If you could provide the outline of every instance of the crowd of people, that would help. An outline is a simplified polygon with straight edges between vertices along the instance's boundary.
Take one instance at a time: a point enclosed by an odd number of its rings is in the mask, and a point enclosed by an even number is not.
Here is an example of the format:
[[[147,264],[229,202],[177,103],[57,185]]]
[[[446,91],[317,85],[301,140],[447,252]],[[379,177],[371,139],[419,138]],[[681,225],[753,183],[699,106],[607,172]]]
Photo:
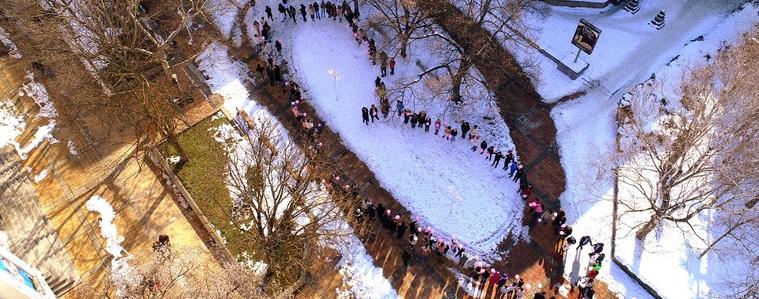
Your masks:
[[[403,119],[403,125],[428,132],[434,127],[433,134],[452,142],[458,138],[471,143],[471,151],[477,152],[490,162],[491,167],[503,169],[513,181],[519,183],[518,192],[532,211],[533,218],[528,222],[531,228],[539,223],[552,224],[554,233],[565,253],[576,242],[563,210],[552,211],[545,209],[542,203],[533,194],[533,188],[526,180],[524,170],[513,150],[498,149],[495,145],[486,141],[480,134],[478,124],[472,125],[465,119],[451,124],[438,118],[433,123],[431,115],[424,111],[415,112],[407,108],[401,100],[395,101],[395,110],[391,110],[387,89],[383,77],[395,75],[396,60],[383,51],[378,51],[374,39],[368,37],[356,22],[359,15],[357,8],[352,8],[344,0],[341,5],[326,1],[300,4],[300,10],[286,0],[282,0],[277,9],[282,18],[282,22],[298,22],[297,14],[299,10],[302,22],[330,19],[341,23],[344,18],[352,29],[353,35],[358,45],[368,44],[368,57],[374,66],[379,64],[379,73],[374,82],[379,107],[374,103],[361,108],[362,121],[367,125],[380,120],[380,113],[385,120],[392,112]],[[432,254],[454,260],[469,273],[472,279],[483,285],[489,280],[489,285],[510,298],[523,298],[525,293],[525,281],[518,275],[510,276],[502,269],[492,266],[477,255],[466,251],[465,245],[453,237],[449,242],[435,232],[434,228],[420,224],[420,217],[404,213],[395,213],[381,203],[374,204],[370,199],[358,196],[354,187],[336,175],[324,179],[322,183],[331,192],[340,192],[354,195],[359,202],[353,216],[362,221],[378,221],[382,228],[407,244],[402,257],[405,266],[409,266],[414,252],[427,256]],[[264,9],[266,16],[254,22],[254,42],[257,50],[266,58],[265,66],[259,63],[256,70],[260,78],[267,76],[271,85],[280,84],[282,93],[287,96],[293,118],[310,139],[309,154],[318,154],[323,145],[318,138],[324,123],[314,123],[308,113],[301,111],[300,105],[305,101],[300,87],[296,82],[285,79],[283,75],[287,70],[287,63],[282,57],[282,43],[278,40],[272,42],[270,21],[274,21],[272,8],[267,5]],[[589,244],[594,248],[590,255],[590,264],[587,272],[578,284],[583,298],[593,298],[593,283],[604,258],[602,243],[593,244],[588,236],[583,236],[577,246],[578,252],[585,245]],[[537,293],[534,298],[545,298],[542,293]]]

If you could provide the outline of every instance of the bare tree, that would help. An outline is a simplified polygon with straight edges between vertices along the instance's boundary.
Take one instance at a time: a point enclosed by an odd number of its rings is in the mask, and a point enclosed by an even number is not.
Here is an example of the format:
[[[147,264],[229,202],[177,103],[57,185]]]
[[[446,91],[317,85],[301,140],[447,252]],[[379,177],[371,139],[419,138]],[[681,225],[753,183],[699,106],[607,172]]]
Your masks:
[[[177,126],[183,122],[183,106],[192,99],[186,83],[178,81],[181,68],[194,58],[195,53],[189,53],[190,57],[183,57],[178,46],[178,39],[191,33],[189,26],[192,19],[201,14],[205,0],[185,0],[162,2],[154,5],[148,10],[136,0],[119,1],[111,0],[60,0],[38,1],[2,0],[6,17],[4,21],[15,29],[16,41],[26,60],[35,69],[51,78],[45,82],[51,92],[51,98],[62,110],[64,125],[80,122],[85,118],[95,119],[96,124],[121,134],[128,130],[134,139],[125,142],[132,143],[139,149],[151,145],[158,137],[165,137],[182,152],[174,134]]]
[[[305,153],[288,137],[275,121],[266,117],[260,117],[248,130],[248,139],[221,129],[217,136],[226,139],[224,158],[228,161],[226,169],[227,183],[233,203],[220,203],[216,205],[229,219],[239,231],[244,243],[253,245],[249,254],[253,259],[265,262],[269,266],[265,281],[267,289],[278,291],[297,288],[301,284],[312,253],[319,249],[319,242],[325,238],[340,237],[347,233],[328,229],[339,221],[351,217],[342,216],[354,210],[357,204],[348,197],[337,194],[328,194],[321,186],[322,180],[331,168],[326,162]]]
[[[417,1],[411,0],[367,0],[366,3],[376,10],[376,14],[369,18],[370,27],[376,28],[380,32],[386,33],[386,38],[385,42],[393,49],[397,49],[401,57],[406,58],[409,45],[416,38],[417,32],[425,31],[432,29],[434,23],[427,13],[418,7]],[[392,54],[397,51],[391,51]]]
[[[487,61],[486,49],[496,43],[500,46],[512,41],[521,41],[536,30],[527,25],[526,17],[529,12],[541,12],[536,0],[521,0],[499,1],[484,0],[454,1],[463,13],[463,18],[449,12],[450,6],[436,1],[415,1],[396,0],[392,1],[367,1],[377,12],[369,24],[382,33],[385,38],[383,47],[392,55],[400,50],[401,57],[406,57],[407,48],[417,41],[427,40],[438,64],[423,68],[414,78],[408,78],[391,90],[396,96],[429,99],[445,99],[459,104],[467,93],[462,91],[463,87],[468,84],[476,88],[487,87],[483,78],[473,67],[476,62]],[[435,24],[436,20],[445,20],[447,26],[472,26],[485,29],[488,34],[486,38],[478,38],[473,35],[452,37],[439,26]],[[431,87],[432,93],[422,93],[414,91],[415,86],[421,83]],[[507,71],[521,72],[521,67],[515,64]]]
[[[155,251],[142,252],[137,255],[131,255],[116,263],[112,263],[110,271],[106,271],[99,284],[91,281],[83,283],[73,289],[69,294],[75,298],[204,298],[215,299],[240,297],[251,298],[266,298],[260,288],[262,277],[259,269],[252,269],[235,264],[218,265],[215,260],[205,260],[202,253],[186,249],[173,250],[162,248]]]
[[[759,45],[747,36],[738,45],[722,51],[716,61],[708,65],[696,68],[684,76],[679,91],[679,101],[657,98],[656,94],[646,90],[653,88],[655,84],[640,85],[636,92],[626,95],[631,107],[625,112],[626,124],[621,127],[624,137],[618,157],[620,187],[631,191],[618,199],[627,214],[634,213],[647,215],[646,220],[636,224],[633,229],[637,229],[636,237],[643,241],[649,233],[665,221],[692,232],[707,244],[706,252],[729,237],[740,243],[745,235],[742,230],[755,231],[757,223],[757,214],[754,208],[759,191],[756,167],[759,138],[759,125],[755,121],[759,115],[759,105],[756,96],[757,90],[753,83],[759,76],[752,61],[759,51]],[[722,228],[723,234],[710,241],[693,227],[694,219],[705,211],[714,211],[729,219]]]

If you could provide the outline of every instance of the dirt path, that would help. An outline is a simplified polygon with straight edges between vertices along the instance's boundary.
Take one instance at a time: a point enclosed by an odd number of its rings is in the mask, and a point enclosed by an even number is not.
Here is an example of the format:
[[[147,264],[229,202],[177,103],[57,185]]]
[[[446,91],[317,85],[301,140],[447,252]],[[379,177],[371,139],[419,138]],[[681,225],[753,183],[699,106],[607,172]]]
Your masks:
[[[541,96],[536,92],[529,79],[524,75],[506,71],[520,68],[516,64],[513,56],[496,43],[489,40],[487,32],[470,21],[447,0],[424,0],[423,10],[434,6],[438,12],[441,6],[443,12],[435,15],[436,22],[440,25],[465,49],[485,49],[481,57],[488,57],[474,62],[476,67],[484,76],[491,89],[495,92],[500,112],[510,129],[510,134],[526,170],[527,178],[534,188],[534,192],[548,207],[557,208],[561,205],[557,198],[564,192],[566,181],[564,171],[561,166],[556,139],[556,128],[550,114],[550,105],[543,103]]]

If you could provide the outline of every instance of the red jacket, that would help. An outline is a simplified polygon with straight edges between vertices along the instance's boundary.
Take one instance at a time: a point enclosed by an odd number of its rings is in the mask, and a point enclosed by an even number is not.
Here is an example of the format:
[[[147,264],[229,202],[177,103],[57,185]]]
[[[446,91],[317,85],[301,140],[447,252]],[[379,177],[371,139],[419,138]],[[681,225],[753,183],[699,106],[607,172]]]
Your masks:
[[[497,270],[496,272],[490,275],[489,280],[491,285],[493,285],[497,284],[500,278],[500,274]]]

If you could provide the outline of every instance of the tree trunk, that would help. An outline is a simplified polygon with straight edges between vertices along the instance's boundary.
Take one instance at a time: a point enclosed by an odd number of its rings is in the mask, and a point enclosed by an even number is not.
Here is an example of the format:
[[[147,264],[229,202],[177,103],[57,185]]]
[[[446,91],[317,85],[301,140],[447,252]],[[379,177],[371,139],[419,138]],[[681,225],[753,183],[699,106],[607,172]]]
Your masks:
[[[464,78],[468,71],[470,67],[470,62],[463,60],[460,66],[452,77],[451,80],[451,91],[449,99],[453,102],[459,104],[462,100],[461,91],[461,87]]]
[[[186,152],[183,147],[179,142],[176,135],[174,134],[167,134],[167,140],[177,151],[180,157],[180,161],[176,164],[179,166],[183,165],[188,159]]]
[[[659,225],[661,219],[659,215],[654,214],[651,217],[646,224],[645,224],[640,228],[636,234],[636,238],[641,241],[643,241],[650,232]]]
[[[404,33],[401,37],[400,52],[400,56],[405,59],[406,57],[407,59],[407,52],[408,44],[409,38],[408,40],[408,35]]]

